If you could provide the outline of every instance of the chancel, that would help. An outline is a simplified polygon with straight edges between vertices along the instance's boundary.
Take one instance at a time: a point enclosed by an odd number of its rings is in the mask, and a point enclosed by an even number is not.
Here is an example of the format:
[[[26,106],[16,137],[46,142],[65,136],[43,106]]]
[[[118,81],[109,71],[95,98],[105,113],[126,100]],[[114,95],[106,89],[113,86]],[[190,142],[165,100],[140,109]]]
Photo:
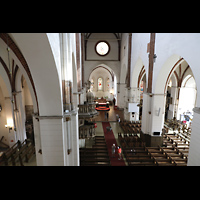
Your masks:
[[[195,33],[0,33],[0,166],[150,166],[200,166],[200,140],[199,136],[200,124],[200,92],[196,89],[200,88],[199,60],[200,50],[200,33]]]

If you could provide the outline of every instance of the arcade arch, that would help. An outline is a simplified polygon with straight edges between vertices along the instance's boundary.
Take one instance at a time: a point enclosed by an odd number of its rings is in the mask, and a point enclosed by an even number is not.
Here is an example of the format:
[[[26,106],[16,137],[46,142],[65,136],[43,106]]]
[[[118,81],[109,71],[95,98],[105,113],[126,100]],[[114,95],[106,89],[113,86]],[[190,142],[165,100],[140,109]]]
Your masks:
[[[5,127],[5,125],[11,125],[13,130],[13,122],[12,105],[10,99],[10,88],[8,78],[4,71],[2,71],[2,66],[0,62],[0,100],[1,109],[0,116],[1,121],[0,126],[0,138],[2,138],[4,136],[2,143],[3,142],[9,146],[10,146],[14,143],[15,139],[14,135],[11,134]],[[13,142],[11,141],[12,139],[13,141]]]
[[[193,122],[188,118],[192,119],[193,117],[193,109],[196,105],[196,99],[197,95],[196,82],[193,76],[193,75],[190,74],[186,76],[182,82],[180,90],[180,94],[179,98],[177,114],[177,119],[180,119],[181,121],[185,120],[188,126],[190,122]],[[187,117],[188,115],[189,117],[189,118]]]
[[[52,120],[59,128],[60,132],[56,130],[56,136],[62,138],[63,123],[62,125],[63,108],[60,79],[58,70],[61,66],[57,66],[55,60],[49,40],[46,34],[36,34],[16,33],[8,34],[0,33],[1,65],[0,72],[1,76],[0,80],[5,79],[3,84],[1,80],[0,87],[4,89],[2,90],[4,98],[3,114],[6,107],[6,116],[3,118],[12,120],[13,127],[11,131],[5,130],[5,123],[4,128],[6,137],[7,143],[10,147],[18,140],[22,141],[27,138],[26,133],[25,121],[26,119],[26,114],[23,101],[23,95],[26,96],[27,92],[29,93],[29,104],[32,106],[31,115],[34,111],[33,123],[35,139],[35,143],[37,164],[41,165],[45,164],[45,152],[48,153],[46,149],[42,148],[45,144],[46,138],[53,141],[52,135],[45,135],[47,126],[50,133],[51,132]],[[8,62],[7,44],[9,46],[10,66]],[[9,75],[8,66],[13,70],[11,76]],[[10,97],[11,95],[14,99],[14,105],[11,104]],[[4,92],[5,85],[7,85],[7,92]],[[25,101],[28,102],[28,99],[25,97]],[[54,95],[52,95],[52,91],[54,91]],[[62,143],[58,145],[62,147]],[[24,88],[21,87],[24,83]],[[3,115],[1,115],[1,121],[2,119]],[[13,105],[14,109],[11,109]],[[44,126],[41,124],[47,124]],[[63,160],[61,162],[63,165]]]
[[[186,112],[191,114],[191,116],[193,112],[192,110],[195,106],[197,90],[196,87],[196,83],[191,69],[187,62],[182,58],[172,67],[172,68],[169,75],[168,75],[166,84],[165,85],[165,92],[167,100],[166,101],[166,108],[168,108],[173,114],[169,115],[165,118],[171,119],[175,117],[179,120],[185,120],[180,116],[185,114]],[[167,115],[166,111],[165,112]]]
[[[168,104],[168,110],[170,110],[170,115],[169,112],[166,118],[171,118],[175,116],[178,120],[180,119],[180,115],[181,113],[180,109],[184,108],[179,106],[180,100],[182,101],[180,102],[186,102],[184,96],[185,95],[181,95],[182,87],[182,83],[187,81],[185,81],[185,79],[188,75],[192,75],[193,76],[192,70],[186,60],[180,56],[176,54],[175,54],[170,57],[167,60],[163,65],[157,76],[155,78],[153,90],[153,95],[151,99],[151,110],[152,116],[151,135],[155,132],[162,132],[162,129],[164,124],[164,120],[166,115],[165,110],[167,106],[165,105]],[[196,102],[196,98],[192,101]],[[171,98],[171,101],[168,100]],[[170,84],[172,84],[171,88]],[[194,103],[193,106],[195,106]]]
[[[113,70],[107,66],[101,65],[99,65],[93,69],[89,76],[89,80],[92,84],[91,83],[92,88],[91,88],[94,95],[94,96],[98,98],[105,97],[111,100],[113,100],[114,97],[117,98],[117,78]],[[102,90],[98,90],[98,79],[101,78],[102,80]]]
[[[61,93],[61,87],[59,79],[58,71],[49,41],[49,40],[46,34],[36,34],[28,33],[30,34],[23,33],[17,34],[19,33],[12,33],[11,36],[15,41],[27,62],[35,86],[35,90],[37,94],[39,110],[39,114],[42,116],[62,115],[63,109]],[[51,91],[54,91],[54,95],[51,95]],[[53,76],[53,79],[49,78]]]

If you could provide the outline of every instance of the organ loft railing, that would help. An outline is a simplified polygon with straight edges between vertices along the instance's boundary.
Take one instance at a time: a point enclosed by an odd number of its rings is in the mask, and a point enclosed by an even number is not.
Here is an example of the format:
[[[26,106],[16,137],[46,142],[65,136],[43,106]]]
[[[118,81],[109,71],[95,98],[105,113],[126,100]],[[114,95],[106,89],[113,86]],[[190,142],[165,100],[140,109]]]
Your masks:
[[[96,113],[95,106],[95,104],[81,104],[77,106],[79,107],[79,113]]]

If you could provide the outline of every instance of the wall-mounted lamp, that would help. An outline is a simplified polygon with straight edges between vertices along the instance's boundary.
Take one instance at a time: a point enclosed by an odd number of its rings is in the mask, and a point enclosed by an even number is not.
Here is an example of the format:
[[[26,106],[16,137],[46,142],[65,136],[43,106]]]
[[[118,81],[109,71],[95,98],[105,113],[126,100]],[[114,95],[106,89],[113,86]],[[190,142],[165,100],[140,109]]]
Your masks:
[[[5,125],[6,128],[9,128],[9,134],[12,129],[12,126],[8,125]]]
[[[153,61],[155,64],[157,56],[155,53],[153,57]]]
[[[155,64],[157,56],[155,53],[153,56],[153,61]],[[148,55],[149,58],[150,54],[150,52]]]
[[[7,119],[7,124],[4,126],[7,128],[9,128],[9,134],[10,132],[11,131],[13,126],[13,122],[12,119]]]

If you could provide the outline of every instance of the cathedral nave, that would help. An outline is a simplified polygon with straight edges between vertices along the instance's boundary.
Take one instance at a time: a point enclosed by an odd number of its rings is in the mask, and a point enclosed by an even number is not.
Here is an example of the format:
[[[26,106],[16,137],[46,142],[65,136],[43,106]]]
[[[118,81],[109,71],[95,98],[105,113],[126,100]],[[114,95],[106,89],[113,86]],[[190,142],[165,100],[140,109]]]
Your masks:
[[[198,132],[199,128],[200,100],[198,89],[200,85],[199,72],[200,34],[196,33],[0,33],[0,120],[0,165],[8,166],[112,166],[200,166],[200,140]]]

